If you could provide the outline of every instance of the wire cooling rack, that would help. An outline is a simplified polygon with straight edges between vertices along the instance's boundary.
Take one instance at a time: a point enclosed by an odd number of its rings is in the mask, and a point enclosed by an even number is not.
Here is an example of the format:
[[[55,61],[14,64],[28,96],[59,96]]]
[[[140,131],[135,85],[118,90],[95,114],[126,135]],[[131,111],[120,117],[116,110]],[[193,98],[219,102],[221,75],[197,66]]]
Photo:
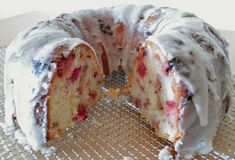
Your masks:
[[[25,146],[17,143],[13,136],[7,136],[0,127],[0,159],[71,159],[124,159],[128,160],[137,159],[158,159],[158,154],[160,150],[166,146],[172,146],[171,143],[156,136],[154,131],[140,116],[137,109],[132,106],[128,97],[123,96],[118,99],[113,99],[109,97],[103,98],[96,106],[92,107],[88,115],[88,119],[84,122],[78,122],[73,126],[67,129],[61,137],[48,142],[48,146],[54,146],[58,149],[53,154],[49,155],[44,155],[40,152],[36,152],[31,150]],[[195,156],[195,159],[235,159],[235,104],[229,110],[228,116],[221,122],[213,143],[214,145],[214,149],[208,156],[199,155]],[[3,85],[3,68],[5,47],[0,47],[0,122],[4,120],[4,110],[3,106],[4,102]],[[111,77],[106,77],[106,86],[120,86],[127,81],[125,81],[125,75],[113,73]],[[235,92],[233,92],[233,96],[235,97]]]

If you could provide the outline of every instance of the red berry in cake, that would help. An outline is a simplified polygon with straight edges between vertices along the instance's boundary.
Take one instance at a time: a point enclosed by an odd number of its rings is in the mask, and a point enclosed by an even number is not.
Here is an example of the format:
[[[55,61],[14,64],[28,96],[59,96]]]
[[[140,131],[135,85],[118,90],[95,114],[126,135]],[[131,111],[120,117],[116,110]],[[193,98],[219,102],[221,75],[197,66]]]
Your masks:
[[[143,78],[146,76],[147,72],[147,68],[143,62],[142,62],[138,64],[137,71],[139,75]]]
[[[86,120],[87,116],[87,106],[83,104],[79,104],[77,107],[77,113],[74,117],[73,119],[75,120],[82,121]]]
[[[82,95],[83,94],[83,90],[81,86],[80,85],[78,89],[77,87],[77,91],[79,95]]]
[[[82,68],[82,70],[85,74],[86,73],[88,69],[88,65],[84,65]]]
[[[16,114],[12,114],[12,120],[15,122],[13,123],[17,123],[17,121]]]
[[[140,76],[140,77],[144,78],[146,76],[147,72],[147,68],[145,64],[144,63],[144,57],[147,56],[147,52],[143,49],[145,48],[141,48],[139,52],[140,52],[137,58],[137,72]]]
[[[144,86],[141,84],[139,79],[137,79],[137,82],[141,90],[141,91],[146,92],[144,90]]]
[[[146,99],[143,104],[144,108],[148,109],[147,108],[149,107],[150,103],[149,99]]]
[[[144,50],[142,54],[143,57],[147,56],[149,54]]]
[[[165,102],[167,109],[166,113],[169,117],[169,115],[173,110],[174,112],[174,110],[177,105],[178,104],[174,101],[167,101]]]
[[[70,78],[70,79],[72,83],[76,82],[76,81],[78,78],[81,72],[82,68],[80,65],[79,67],[74,69]]]
[[[91,97],[94,101],[97,95],[96,91],[94,90],[89,90],[89,97]]]
[[[169,72],[170,71],[170,67],[166,64],[162,66],[161,71],[167,75]]]
[[[172,108],[176,107],[176,102],[172,101],[166,101],[166,104],[168,108]]]
[[[159,129],[160,121],[154,118],[151,123],[151,126],[158,131],[159,131]]]
[[[93,76],[94,78],[97,77],[98,73],[99,72],[94,72]]]
[[[141,99],[139,98],[134,98],[134,103],[137,108],[140,108],[141,106]]]
[[[63,74],[63,72],[62,68],[58,63],[57,65],[58,69],[57,67],[57,73],[58,77],[62,78]]]
[[[72,52],[68,57],[64,57],[63,54],[61,55],[60,59],[57,63],[57,75],[61,78],[68,69],[70,68],[75,57],[75,53]]]
[[[40,105],[38,102],[34,108],[34,115],[36,120],[36,124],[40,126],[42,125],[43,121],[43,107],[41,106]]]
[[[160,80],[160,76],[159,74],[156,80],[154,85],[155,89],[155,92],[158,96],[161,91],[162,87],[162,82]]]

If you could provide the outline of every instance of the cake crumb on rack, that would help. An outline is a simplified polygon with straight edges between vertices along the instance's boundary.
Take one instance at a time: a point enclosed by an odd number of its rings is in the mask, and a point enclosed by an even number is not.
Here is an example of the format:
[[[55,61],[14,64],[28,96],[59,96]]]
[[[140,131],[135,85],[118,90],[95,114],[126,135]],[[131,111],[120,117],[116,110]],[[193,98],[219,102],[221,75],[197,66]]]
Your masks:
[[[131,157],[124,157],[124,159],[122,160],[133,160],[133,158]]]
[[[109,88],[105,94],[105,96],[106,96],[116,99],[120,96],[120,89],[118,88],[113,89],[115,88]]]

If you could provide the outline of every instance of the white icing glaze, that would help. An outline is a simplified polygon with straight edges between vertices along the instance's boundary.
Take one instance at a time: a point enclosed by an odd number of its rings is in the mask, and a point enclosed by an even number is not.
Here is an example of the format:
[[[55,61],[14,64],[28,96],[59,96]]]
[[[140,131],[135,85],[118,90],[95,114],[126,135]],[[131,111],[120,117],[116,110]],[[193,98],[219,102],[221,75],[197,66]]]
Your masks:
[[[104,8],[97,10],[85,10],[68,14],[61,15],[60,17],[39,23],[34,27],[20,33],[7,49],[7,53],[5,58],[4,75],[4,88],[6,97],[5,104],[5,124],[11,128],[15,125],[11,115],[16,115],[18,124],[24,133],[29,144],[35,149],[46,142],[47,118],[47,105],[46,107],[47,98],[42,101],[40,99],[42,96],[47,94],[56,66],[52,61],[55,49],[62,46],[68,47],[62,50],[65,58],[75,46],[82,43],[93,47],[97,54],[98,60],[102,65],[101,56],[102,50],[101,43],[106,52],[109,62],[110,71],[117,70],[119,65],[122,65],[124,71],[128,73],[132,71],[135,55],[143,42],[147,39],[157,44],[161,51],[168,60],[178,58],[187,65],[182,68],[182,72],[188,69],[190,73],[189,77],[184,76],[181,72],[174,72],[174,76],[177,81],[185,84],[193,95],[193,101],[185,107],[180,110],[181,115],[181,119],[179,123],[180,130],[186,135],[175,143],[175,148],[178,153],[184,155],[191,155],[196,151],[202,153],[203,149],[208,148],[207,153],[211,150],[212,139],[215,133],[219,120],[224,114],[222,102],[226,96],[232,95],[229,90],[231,85],[229,63],[226,43],[222,36],[201,20],[188,13],[182,12],[178,10],[170,8],[158,8],[149,5],[143,6],[128,5],[111,8]],[[35,125],[34,108],[39,101],[42,105],[44,114],[43,123],[41,126]],[[51,69],[46,68],[38,74],[32,73],[33,69],[32,64],[33,60],[41,60],[49,65]],[[121,35],[114,32],[116,27],[121,23],[125,26],[121,44],[115,44],[114,38]],[[199,45],[198,37],[202,37],[205,42],[200,45],[210,44],[213,48],[213,51],[209,51]],[[151,25],[146,24],[150,16],[156,16],[157,18],[150,22]],[[14,80],[14,84],[10,81]]]
[[[181,112],[183,116],[180,125],[181,129],[185,131],[186,135],[175,144],[175,148],[178,153],[187,155],[189,157],[196,151],[205,154],[212,150],[212,142],[219,120],[223,114],[222,107],[222,102],[226,94],[227,95],[231,95],[228,87],[231,86],[229,63],[226,53],[215,38],[210,35],[204,28],[204,23],[202,20],[194,18],[186,20],[182,18],[172,18],[163,29],[160,26],[161,32],[156,31],[154,35],[148,38],[152,41],[157,44],[166,57],[169,57],[169,61],[172,57],[181,59],[184,63],[188,65],[190,72],[190,77],[186,77],[178,72],[174,73],[177,80],[185,83],[189,90],[193,95],[193,103],[186,107],[182,108]],[[207,42],[211,44],[214,48],[214,53],[211,53],[202,48],[198,43],[194,42],[192,35],[195,33],[206,37]],[[219,55],[224,58],[224,62],[219,63],[216,59]],[[180,47],[173,41],[178,40],[184,43]],[[221,88],[222,83],[226,83],[226,89]],[[194,55],[191,58],[189,52]],[[210,89],[211,94],[207,93]],[[226,44],[222,47],[226,48]],[[225,72],[221,71],[225,68]],[[225,65],[222,68],[221,65]]]
[[[17,129],[14,134],[15,139],[19,142],[17,143],[23,144],[21,145],[26,145],[27,143],[27,142],[26,138],[24,134],[21,130],[22,129]]]
[[[34,150],[39,150],[42,144],[46,143],[47,123],[47,98],[42,101],[40,99],[42,96],[47,94],[49,88],[50,82],[53,76],[56,67],[54,63],[50,63],[50,71],[48,68],[43,70],[40,74],[34,75],[32,67],[32,60],[41,59],[51,59],[53,54],[51,54],[55,48],[59,45],[64,45],[68,46],[67,50],[63,50],[63,54],[66,58],[69,52],[77,45],[83,44],[88,45],[86,42],[76,39],[61,38],[60,41],[50,43],[41,49],[35,57],[32,56],[30,61],[24,60],[29,58],[29,56],[25,57],[21,54],[22,55],[16,54],[17,58],[21,58],[23,61],[13,60],[9,61],[5,66],[5,94],[7,98],[5,103],[5,121],[7,128],[14,127],[14,123],[12,119],[12,115],[15,114],[17,118],[17,122],[22,130],[25,134],[28,142]],[[43,123],[41,126],[35,124],[36,122],[34,113],[35,107],[39,102],[43,110],[44,114]],[[7,53],[15,53],[14,52],[16,48],[11,48],[12,44],[8,49]],[[14,96],[14,102],[11,105],[12,99],[7,99]],[[27,82],[31,83],[28,85],[21,85]],[[14,85],[10,83],[13,78],[14,82]],[[9,54],[6,57],[6,62],[8,59]],[[20,67],[20,70],[15,69]],[[20,41],[15,41],[18,43]],[[17,109],[17,112],[14,111]]]
[[[53,146],[49,147],[42,147],[42,145],[39,149],[42,154],[48,156],[53,155],[51,154],[55,153],[57,148]]]
[[[158,158],[160,160],[172,160],[173,158],[173,157],[169,151],[168,152],[169,147],[168,146],[164,147],[159,153]]]
[[[24,145],[24,147],[26,150],[30,150],[30,146],[29,148],[28,143],[25,135],[22,131],[21,129],[17,129],[14,134],[15,139],[19,142],[17,143]],[[56,147],[52,146],[51,147],[39,146],[38,148],[34,148],[32,149],[38,150],[43,154],[47,156],[51,155],[52,154],[56,151]]]

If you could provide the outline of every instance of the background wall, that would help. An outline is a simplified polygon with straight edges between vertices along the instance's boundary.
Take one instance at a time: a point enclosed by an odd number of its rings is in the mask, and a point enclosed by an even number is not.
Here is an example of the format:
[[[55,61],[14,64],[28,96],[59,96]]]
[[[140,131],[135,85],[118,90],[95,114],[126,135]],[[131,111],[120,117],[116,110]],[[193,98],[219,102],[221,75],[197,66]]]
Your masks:
[[[125,4],[129,3],[138,4],[153,4],[157,6],[169,6],[178,8],[189,11],[194,13],[208,22],[214,26],[219,29],[231,30],[235,30],[235,11],[234,7],[235,1],[233,0],[128,0],[130,1],[124,0],[66,0],[0,0],[0,19],[2,19],[24,13],[34,11],[41,11],[53,13],[68,12],[74,11],[79,9],[90,8],[94,8],[106,6],[111,6],[119,4]]]

